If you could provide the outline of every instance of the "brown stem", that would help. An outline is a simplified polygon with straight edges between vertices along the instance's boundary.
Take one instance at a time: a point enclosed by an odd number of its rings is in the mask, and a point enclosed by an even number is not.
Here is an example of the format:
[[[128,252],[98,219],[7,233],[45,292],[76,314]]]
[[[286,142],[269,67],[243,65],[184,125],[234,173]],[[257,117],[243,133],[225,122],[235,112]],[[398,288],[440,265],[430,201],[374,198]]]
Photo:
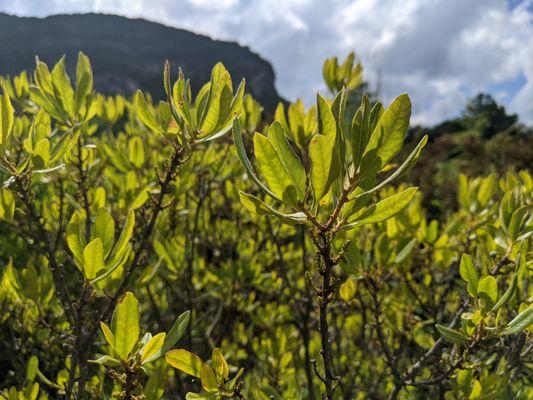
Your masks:
[[[331,254],[331,244],[329,239],[326,234],[322,232],[317,239],[319,244],[319,251],[322,263],[319,267],[319,272],[322,278],[322,285],[319,292],[319,325],[324,372],[323,382],[326,390],[326,399],[333,400],[333,396],[335,387],[334,384],[337,380],[334,373],[333,369],[332,352],[329,334],[328,319],[328,308],[333,292],[332,272],[334,264]]]
[[[305,285],[305,295],[307,300],[305,306],[305,308],[302,313],[302,322],[300,330],[300,333],[302,337],[304,348],[304,356],[305,370],[308,387],[308,395],[310,400],[314,400],[316,397],[314,387],[312,365],[310,351],[310,337],[309,322],[312,305],[312,300],[309,285]],[[308,273],[306,246],[306,239],[304,226],[299,229],[302,253],[302,264],[304,275]]]

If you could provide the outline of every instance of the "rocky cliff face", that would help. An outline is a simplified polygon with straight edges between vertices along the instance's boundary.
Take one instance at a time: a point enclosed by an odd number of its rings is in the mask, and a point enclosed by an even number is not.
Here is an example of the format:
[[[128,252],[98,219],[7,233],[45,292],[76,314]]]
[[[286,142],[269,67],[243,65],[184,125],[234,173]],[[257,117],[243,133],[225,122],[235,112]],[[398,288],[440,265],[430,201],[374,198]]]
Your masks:
[[[221,60],[230,72],[236,85],[244,76],[247,82],[247,88],[268,110],[272,110],[280,98],[274,86],[274,72],[271,65],[249,49],[236,43],[216,40],[181,29],[177,29],[141,19],[130,19],[113,15],[93,14],[57,15],[44,18],[18,17],[0,13],[0,75],[14,75],[23,70],[33,70],[36,56],[50,65],[66,54],[69,72],[74,73],[77,52],[81,50],[89,56],[92,62],[96,88],[107,94],[117,93],[131,94],[138,88],[148,91],[156,98],[163,98],[162,74],[163,64],[166,59],[170,60],[175,74],[179,65],[191,80],[193,90],[198,90],[200,85],[208,81],[212,65]]]

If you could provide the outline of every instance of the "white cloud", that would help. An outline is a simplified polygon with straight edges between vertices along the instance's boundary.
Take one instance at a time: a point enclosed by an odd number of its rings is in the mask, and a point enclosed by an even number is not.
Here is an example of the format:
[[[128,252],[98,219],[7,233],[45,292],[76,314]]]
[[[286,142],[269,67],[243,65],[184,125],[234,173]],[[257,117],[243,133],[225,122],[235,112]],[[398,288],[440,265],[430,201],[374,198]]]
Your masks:
[[[301,97],[310,103],[315,91],[324,89],[321,78],[322,60],[332,55],[343,56],[353,49],[363,60],[369,82],[375,86],[379,80],[382,98],[389,102],[398,93],[409,92],[414,104],[414,122],[431,124],[456,114],[464,107],[466,99],[479,91],[493,90],[495,96],[504,99],[508,108],[529,123],[533,122],[533,0],[527,0],[512,8],[503,0],[468,1],[460,0],[355,0],[109,0],[0,0],[0,10],[23,15],[46,15],[61,12],[106,12],[150,19],[204,33],[217,38],[235,40],[250,47],[271,61],[277,74],[277,87],[281,94],[291,99]],[[508,93],[504,83],[515,80],[519,76],[525,77],[525,84],[514,93]]]

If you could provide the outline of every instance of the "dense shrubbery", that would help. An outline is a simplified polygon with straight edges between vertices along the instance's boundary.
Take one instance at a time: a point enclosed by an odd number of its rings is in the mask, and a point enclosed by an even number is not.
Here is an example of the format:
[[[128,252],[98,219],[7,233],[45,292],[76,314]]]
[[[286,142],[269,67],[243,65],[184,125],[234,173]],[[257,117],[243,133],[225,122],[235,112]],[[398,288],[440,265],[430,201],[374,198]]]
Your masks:
[[[261,106],[244,91],[244,82],[235,89],[224,66],[214,67],[211,80],[194,97],[182,72],[173,84],[166,65],[163,82],[168,101],[152,104],[150,97],[139,92],[133,101],[93,93],[90,61],[80,53],[75,85],[71,84],[61,60],[51,71],[39,61],[31,81],[25,74],[2,81],[3,94],[0,100],[0,260],[2,267],[0,298],[0,393],[6,399],[144,399],[175,398],[200,399],[385,399],[531,399],[531,262],[530,254],[532,177],[527,170],[477,177],[460,176],[457,192],[458,210],[439,209],[438,220],[428,216],[422,204],[424,194],[409,185],[409,173],[423,154],[426,136],[398,158],[408,129],[411,105],[407,95],[401,95],[386,108],[362,95],[361,104],[354,105],[363,70],[349,58],[340,66],[335,58],[326,62],[323,75],[334,98],[317,97],[317,105],[306,111],[301,102],[277,108],[273,124],[263,124]]]

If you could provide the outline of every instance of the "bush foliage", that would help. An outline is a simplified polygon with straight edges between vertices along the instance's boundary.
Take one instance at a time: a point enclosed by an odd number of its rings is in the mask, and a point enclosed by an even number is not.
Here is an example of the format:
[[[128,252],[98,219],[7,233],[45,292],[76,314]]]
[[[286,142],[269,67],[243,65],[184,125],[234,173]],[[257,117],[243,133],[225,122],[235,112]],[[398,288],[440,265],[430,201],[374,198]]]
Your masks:
[[[533,179],[527,170],[473,177],[462,174],[456,186],[458,209],[442,209],[429,215],[423,205],[423,193],[409,183],[409,174],[424,152],[427,136],[404,149],[411,111],[409,96],[402,93],[387,107],[357,92],[363,83],[361,66],[351,54],[342,64],[335,57],[324,63],[324,78],[332,97],[317,95],[316,105],[306,110],[302,102],[278,105],[272,123],[263,122],[261,105],[245,92],[244,81],[237,86],[221,63],[213,67],[211,79],[195,95],[181,70],[175,80],[167,63],[162,74],[167,100],[153,103],[149,94],[138,92],[133,99],[94,93],[90,60],[80,53],[74,82],[66,75],[63,58],[52,69],[38,60],[32,78],[24,73],[12,79],[3,79],[0,101],[0,264],[2,268],[0,284],[0,395],[8,400],[79,399],[396,399],[531,399],[532,293],[530,289]]]

